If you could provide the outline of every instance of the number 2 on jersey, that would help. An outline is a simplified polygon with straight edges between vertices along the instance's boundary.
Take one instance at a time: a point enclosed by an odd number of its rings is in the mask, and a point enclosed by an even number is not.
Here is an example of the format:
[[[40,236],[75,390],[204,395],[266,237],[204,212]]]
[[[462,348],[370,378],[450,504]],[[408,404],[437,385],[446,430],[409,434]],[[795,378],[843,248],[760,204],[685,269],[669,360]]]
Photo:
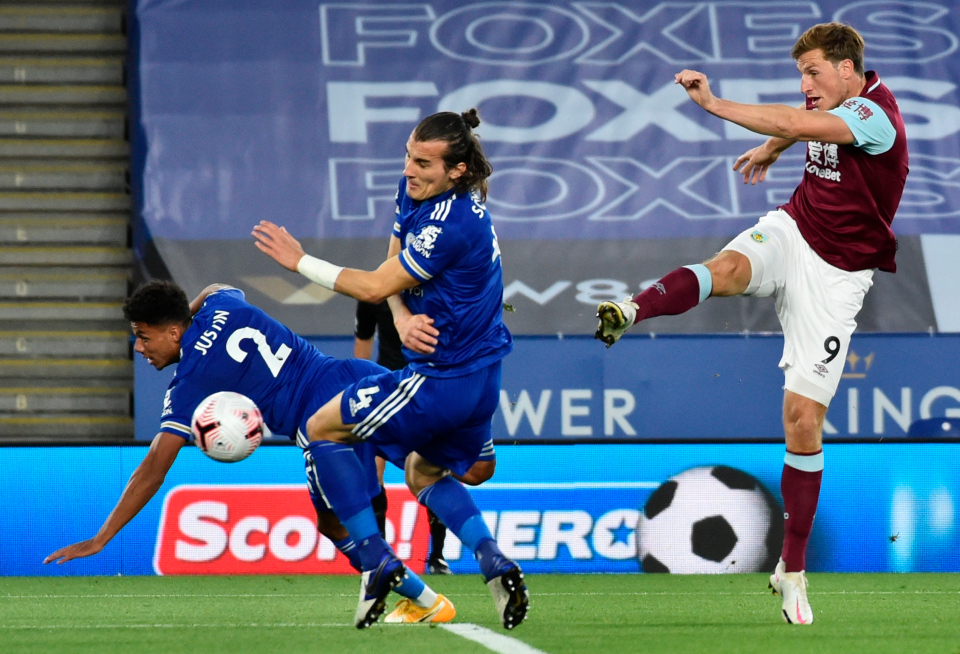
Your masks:
[[[260,354],[273,376],[277,377],[292,350],[287,344],[281,344],[276,352],[272,351],[266,341],[265,335],[257,329],[250,327],[243,327],[232,333],[226,344],[226,350],[230,357],[239,363],[244,361],[248,353],[240,348],[240,343],[248,339],[253,340],[257,347]]]

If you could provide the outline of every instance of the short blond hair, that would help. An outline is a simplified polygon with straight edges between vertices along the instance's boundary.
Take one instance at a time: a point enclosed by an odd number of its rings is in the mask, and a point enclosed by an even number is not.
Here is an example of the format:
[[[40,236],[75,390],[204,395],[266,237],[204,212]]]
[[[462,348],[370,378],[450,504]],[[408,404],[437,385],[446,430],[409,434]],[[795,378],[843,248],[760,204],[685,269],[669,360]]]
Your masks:
[[[863,54],[865,45],[862,37],[853,27],[836,22],[815,25],[805,31],[797,41],[792,50],[791,56],[795,59],[812,50],[820,49],[824,54],[824,58],[836,66],[844,60],[848,59],[852,61],[856,74],[862,77],[864,73]]]

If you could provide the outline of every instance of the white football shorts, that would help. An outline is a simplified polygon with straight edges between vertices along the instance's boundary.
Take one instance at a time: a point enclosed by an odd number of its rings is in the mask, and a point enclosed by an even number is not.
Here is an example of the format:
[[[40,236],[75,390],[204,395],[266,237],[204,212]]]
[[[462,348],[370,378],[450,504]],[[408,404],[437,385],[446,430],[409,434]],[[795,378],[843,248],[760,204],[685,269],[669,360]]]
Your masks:
[[[802,237],[794,220],[785,212],[778,209],[763,216],[756,225],[735,237],[724,249],[739,252],[751,260],[752,278],[744,294],[760,297],[775,296],[777,313],[784,333],[784,350],[779,366],[785,373],[785,389],[829,406],[839,384],[852,334],[856,327],[855,319],[862,306],[865,295],[872,285],[874,269],[850,272],[832,266],[819,257]]]

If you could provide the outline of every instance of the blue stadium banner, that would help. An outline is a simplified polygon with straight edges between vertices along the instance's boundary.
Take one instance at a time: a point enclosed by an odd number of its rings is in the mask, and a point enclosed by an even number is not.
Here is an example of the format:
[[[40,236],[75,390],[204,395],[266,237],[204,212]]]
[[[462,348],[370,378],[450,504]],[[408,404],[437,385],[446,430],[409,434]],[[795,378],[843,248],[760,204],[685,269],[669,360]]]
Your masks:
[[[781,420],[783,374],[777,367],[783,347],[782,335],[755,335],[626,337],[609,350],[591,337],[517,337],[514,352],[504,360],[500,404],[493,421],[494,437],[499,442],[638,440],[642,441],[780,441],[784,434]],[[824,439],[871,442],[909,438],[911,425],[930,419],[960,420],[960,335],[894,334],[868,335],[854,334],[839,388],[828,412],[824,430]],[[173,368],[158,372],[137,356],[135,363],[135,410],[137,439],[152,440],[159,428],[159,414]],[[350,357],[352,339],[315,338],[310,341],[322,351],[336,357]],[[955,429],[941,435],[957,437]],[[924,436],[938,436],[937,429]]]
[[[297,234],[327,238],[389,235],[392,222],[392,205],[407,136],[420,118],[437,111],[480,107],[484,122],[478,130],[496,167],[488,206],[503,226],[502,238],[650,238],[734,235],[774,204],[786,200],[799,180],[802,165],[786,166],[766,186],[743,186],[732,169],[733,160],[759,137],[708,115],[692,104],[672,76],[684,68],[704,68],[720,96],[747,102],[800,102],[799,77],[789,52],[800,32],[815,23],[841,19],[863,30],[867,62],[899,97],[911,145],[911,176],[898,220],[899,233],[960,232],[960,197],[953,174],[960,164],[958,17],[954,3],[808,1],[762,2],[401,2],[329,3],[312,0],[142,0],[136,4],[140,30],[141,119],[147,148],[143,214],[156,238],[247,238],[252,219],[279,217]]]
[[[290,0],[138,0],[134,13],[135,196],[138,204],[137,250],[145,258],[151,242],[174,277],[193,292],[214,281],[232,282],[275,306],[267,309],[302,333],[338,334],[349,324],[351,304],[278,269],[253,248],[249,236],[252,225],[264,218],[283,224],[315,253],[355,267],[373,267],[384,255],[406,141],[416,122],[435,111],[479,108],[483,122],[478,130],[495,170],[487,203],[503,247],[507,301],[519,308],[510,325],[518,333],[589,333],[592,322],[579,313],[602,299],[616,299],[678,266],[704,260],[768,210],[786,201],[802,175],[803,145],[788,150],[760,186],[745,185],[731,167],[738,156],[761,141],[757,135],[708,115],[690,101],[673,76],[685,67],[702,70],[719,96],[742,102],[800,104],[799,76],[789,52],[800,33],[817,23],[838,19],[859,29],[866,39],[866,61],[897,96],[906,122],[911,158],[908,182],[894,226],[901,242],[899,274],[880,276],[860,323],[870,331],[960,331],[955,279],[960,219],[960,96],[960,15],[954,2],[890,0],[647,2],[484,2],[384,0],[360,3]],[[695,316],[651,325],[652,331],[727,331],[777,329],[771,303],[712,302]]]
[[[770,569],[779,551],[783,446],[770,444],[538,445],[499,446],[496,476],[471,492],[502,548],[530,573],[622,573],[658,570],[719,573]],[[0,575],[305,574],[350,572],[329,541],[317,536],[298,448],[263,446],[243,463],[225,464],[210,460],[193,447],[183,449],[156,497],[97,556],[45,567],[41,560],[59,547],[93,536],[114,505],[128,477],[147,451],[143,446],[109,447],[0,447]],[[960,468],[943,463],[960,458],[960,443],[828,444],[821,499],[807,559],[809,571],[854,572],[908,571],[960,572]],[[388,467],[386,480],[391,498],[386,537],[414,570],[423,571],[428,536],[425,515],[402,484],[401,471]],[[450,534],[444,552],[455,573],[476,573],[474,557]],[[678,484],[670,501],[647,507],[651,495],[668,479]],[[70,475],[63,475],[64,460],[70,461]]]

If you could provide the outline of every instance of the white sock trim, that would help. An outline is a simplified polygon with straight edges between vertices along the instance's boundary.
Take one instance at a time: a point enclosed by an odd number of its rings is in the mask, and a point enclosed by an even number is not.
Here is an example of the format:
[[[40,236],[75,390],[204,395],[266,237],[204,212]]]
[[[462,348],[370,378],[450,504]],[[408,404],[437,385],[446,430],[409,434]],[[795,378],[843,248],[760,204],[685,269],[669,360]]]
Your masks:
[[[418,606],[422,608],[430,608],[435,604],[438,598],[438,594],[425,584],[424,590],[418,597],[413,598],[413,602]]]
[[[810,455],[800,455],[789,452],[785,452],[784,463],[793,468],[805,472],[818,472],[824,470],[824,455],[822,451],[818,453]]]

